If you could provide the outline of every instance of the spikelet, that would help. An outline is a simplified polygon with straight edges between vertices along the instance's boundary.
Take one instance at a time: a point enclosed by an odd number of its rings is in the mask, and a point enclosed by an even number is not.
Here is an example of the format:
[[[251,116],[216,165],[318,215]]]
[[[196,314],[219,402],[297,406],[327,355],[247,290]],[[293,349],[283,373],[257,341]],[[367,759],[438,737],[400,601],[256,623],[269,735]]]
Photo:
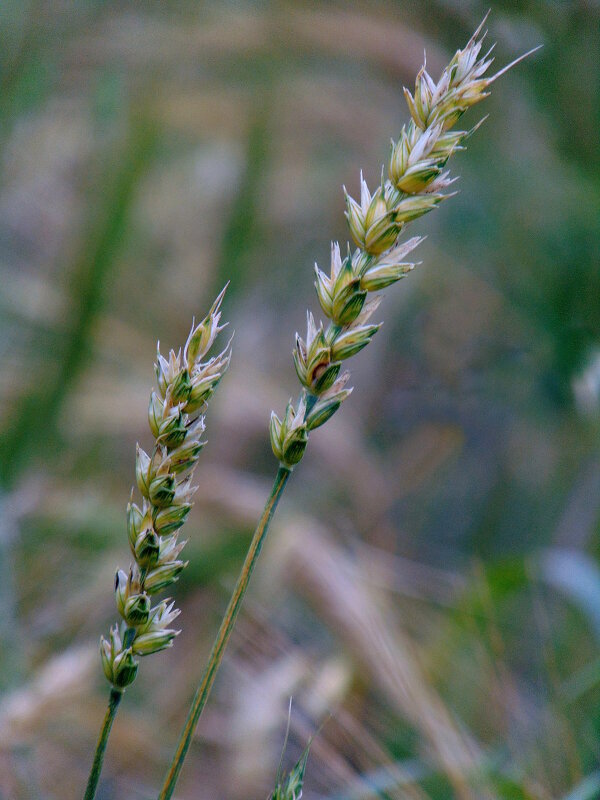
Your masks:
[[[287,775],[281,777],[278,781],[276,788],[270,796],[268,800],[301,800],[303,792],[304,778],[309,754],[310,742],[298,761]]]
[[[360,201],[353,199],[344,188],[347,220],[356,249],[352,252],[349,244],[344,258],[338,243],[332,243],[329,275],[315,264],[315,286],[320,306],[329,323],[326,328],[308,312],[306,338],[297,334],[293,360],[302,389],[296,412],[290,400],[283,421],[272,412],[270,432],[273,451],[282,466],[291,469],[302,457],[306,448],[309,431],[325,423],[337,410],[352,390],[345,388],[350,373],[339,374],[343,362],[367,346],[381,326],[367,322],[378,304],[368,299],[368,294],[383,290],[407,275],[416,265],[404,259],[423,240],[416,236],[401,242],[399,238],[408,224],[429,212],[454,193],[445,191],[454,181],[444,169],[450,156],[465,148],[465,143],[484,120],[469,130],[452,130],[465,112],[488,96],[491,83],[530,53],[525,54],[494,75],[484,77],[492,63],[491,50],[480,56],[485,33],[480,37],[485,18],[464,48],[456,53],[436,83],[423,65],[416,78],[414,93],[404,89],[411,119],[402,129],[398,140],[392,142],[386,177],[372,193],[360,172]]]
[[[314,736],[310,738],[308,743],[294,767],[286,774],[283,773],[282,767],[290,730],[292,700],[290,699],[288,718],[288,722],[283,747],[277,772],[275,789],[269,796],[268,800],[301,800],[303,791],[304,779],[307,763]]]
[[[225,288],[216,299],[204,320],[198,325],[193,324],[183,352],[170,351],[168,358],[163,358],[158,347],[156,366],[157,390],[151,393],[148,412],[149,425],[155,441],[151,455],[137,445],[135,472],[137,487],[142,497],[141,505],[134,503],[132,498],[127,508],[127,533],[133,560],[128,572],[118,570],[115,580],[116,603],[122,622],[111,629],[108,639],[101,637],[101,658],[105,675],[114,688],[121,691],[135,680],[138,667],[136,656],[143,656],[171,647],[179,631],[172,626],[180,611],[166,598],[152,607],[152,597],[175,582],[187,563],[179,558],[185,542],[178,541],[179,530],[188,516],[195,487],[191,484],[193,471],[204,443],[201,438],[205,428],[203,411],[229,365],[231,354],[230,342],[218,355],[207,357],[219,333],[225,326],[219,324]]]

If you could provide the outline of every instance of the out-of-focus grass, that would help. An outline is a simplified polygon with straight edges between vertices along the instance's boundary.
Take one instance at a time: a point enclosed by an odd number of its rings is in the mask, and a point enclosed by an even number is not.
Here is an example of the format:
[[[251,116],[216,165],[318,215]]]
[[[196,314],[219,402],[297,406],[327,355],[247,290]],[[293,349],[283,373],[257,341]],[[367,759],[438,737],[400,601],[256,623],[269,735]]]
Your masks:
[[[117,167],[114,177],[102,167],[102,182],[97,191],[101,198],[90,201],[90,220],[72,267],[68,268],[69,280],[68,318],[64,322],[66,331],[62,341],[56,342],[54,355],[55,365],[48,360],[42,365],[28,394],[20,401],[0,448],[0,480],[9,487],[17,479],[24,463],[35,460],[42,451],[46,459],[56,447],[56,427],[63,402],[90,359],[90,341],[95,323],[103,308],[106,291],[113,278],[112,274],[128,221],[128,216],[142,169],[148,167],[149,155],[155,136],[148,119],[134,117],[124,145],[111,147],[108,168]]]
[[[0,112],[0,427],[1,431],[0,604],[0,795],[10,798],[80,797],[106,695],[96,650],[97,638],[116,616],[110,587],[115,566],[128,563],[123,517],[132,479],[135,440],[148,441],[144,419],[157,337],[168,347],[184,339],[191,320],[226,279],[232,279],[226,314],[236,331],[233,365],[207,421],[209,444],[202,456],[197,504],[188,524],[190,566],[178,586],[183,631],[173,650],[142,665],[139,681],[128,693],[109,748],[102,796],[154,797],[273,469],[266,428],[270,408],[280,409],[293,389],[292,338],[313,298],[312,261],[325,265],[331,238],[346,238],[340,185],[355,191],[359,167],[376,180],[390,139],[406,118],[400,87],[412,81],[425,48],[433,73],[488,10],[476,3],[170,3],[39,2],[3,4]],[[599,542],[598,417],[600,389],[598,99],[598,5],[533,1],[494,4],[489,24],[500,64],[538,42],[545,48],[497,84],[487,104],[490,118],[455,163],[461,194],[421,222],[423,265],[385,299],[385,326],[354,371],[355,393],[328,428],[317,433],[282,507],[214,694],[179,786],[181,798],[263,798],[272,787],[291,693],[294,697],[290,763],[323,718],[333,714],[313,746],[305,789],[306,798],[591,798],[597,796],[600,680],[597,603]]]

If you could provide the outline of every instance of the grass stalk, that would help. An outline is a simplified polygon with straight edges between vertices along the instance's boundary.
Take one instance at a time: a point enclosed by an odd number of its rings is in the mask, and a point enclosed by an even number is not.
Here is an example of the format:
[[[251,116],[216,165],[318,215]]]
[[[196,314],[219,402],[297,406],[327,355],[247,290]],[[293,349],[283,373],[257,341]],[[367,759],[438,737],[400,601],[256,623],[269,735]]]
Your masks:
[[[114,592],[121,621],[111,627],[108,637],[101,636],[100,653],[104,674],[114,689],[101,733],[87,790],[85,800],[93,798],[102,765],[102,760],[117,704],[116,698],[136,679],[139,663],[138,659],[171,647],[180,632],[171,626],[180,613],[171,599],[165,599],[153,606],[152,598],[176,582],[187,563],[178,558],[186,542],[177,539],[192,506],[191,499],[197,487],[191,485],[195,466],[205,442],[201,438],[205,430],[204,415],[207,405],[229,365],[231,354],[230,343],[218,354],[204,361],[224,325],[219,325],[226,286],[214,301],[208,314],[197,326],[194,322],[183,350],[169,352],[167,360],[162,356],[158,346],[155,366],[157,389],[151,393],[148,414],[148,422],[154,438],[154,445],[150,456],[138,444],[135,470],[137,487],[142,497],[141,508],[133,500],[133,490],[127,509],[127,533],[133,561],[128,572],[118,570],[115,577]]]
[[[458,49],[436,83],[423,66],[416,77],[414,93],[404,89],[411,120],[401,128],[399,139],[392,142],[386,178],[382,170],[381,183],[372,193],[361,173],[359,201],[346,193],[346,216],[355,249],[348,243],[345,258],[338,242],[332,242],[330,275],[315,265],[315,286],[320,306],[329,323],[326,327],[308,311],[306,339],[297,334],[293,355],[295,369],[302,388],[295,408],[290,398],[282,418],[272,411],[270,423],[271,448],[280,465],[273,488],[257,527],[236,586],[215,641],[205,672],[195,696],[158,800],[171,799],[194,732],[212,686],[273,513],[292,468],[302,460],[310,433],[327,422],[353,390],[346,387],[351,373],[342,370],[342,363],[366,347],[382,325],[369,323],[380,302],[383,291],[407,275],[416,265],[403,260],[422,240],[418,236],[403,240],[405,228],[454,194],[445,190],[455,182],[444,169],[452,154],[464,149],[466,140],[477,130],[481,122],[469,130],[454,130],[466,111],[487,97],[494,81],[528,54],[522,56],[492,76],[486,74],[493,61],[490,49],[482,56],[485,18],[462,50]],[[289,799],[299,797],[298,785],[290,786]]]
[[[191,743],[199,719],[206,703],[213,684],[251,577],[252,573],[268,531],[269,525],[291,472],[291,468],[280,466],[276,475],[273,486],[255,531],[234,590],[223,618],[215,640],[201,681],[197,689],[169,769],[159,796],[159,800],[169,800],[172,796],[185,758]]]
[[[85,793],[84,800],[92,800],[95,796],[102,768],[105,753],[109,736],[122,696],[122,692],[112,687],[110,694],[108,706],[99,737]]]

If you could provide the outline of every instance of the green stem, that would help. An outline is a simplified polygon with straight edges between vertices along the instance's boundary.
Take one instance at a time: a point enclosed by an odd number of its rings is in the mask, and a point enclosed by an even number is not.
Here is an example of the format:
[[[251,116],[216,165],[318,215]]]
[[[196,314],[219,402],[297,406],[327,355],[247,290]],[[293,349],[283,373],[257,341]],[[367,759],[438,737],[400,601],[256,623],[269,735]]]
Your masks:
[[[122,696],[122,692],[116,689],[112,688],[110,694],[109,703],[97,744],[94,759],[90,773],[86,790],[84,800],[91,800],[95,797],[96,791],[102,768],[104,756],[108,739],[117,710]]]
[[[245,594],[251,575],[267,533],[270,522],[290,474],[290,468],[280,466],[275,479],[272,490],[256,528],[233,593],[217,634],[204,674],[195,694],[190,710],[162,789],[158,800],[169,800],[172,796],[185,758],[193,737],[199,718],[206,703]]]

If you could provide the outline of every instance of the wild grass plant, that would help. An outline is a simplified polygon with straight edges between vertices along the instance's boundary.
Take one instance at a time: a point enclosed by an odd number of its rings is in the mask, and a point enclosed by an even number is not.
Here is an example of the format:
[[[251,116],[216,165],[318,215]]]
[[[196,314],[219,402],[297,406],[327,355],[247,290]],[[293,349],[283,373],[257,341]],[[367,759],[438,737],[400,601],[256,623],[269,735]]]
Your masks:
[[[454,194],[446,190],[455,182],[445,170],[449,158],[460,150],[482,122],[469,129],[455,130],[464,113],[487,97],[492,83],[529,52],[492,76],[486,76],[492,62],[491,49],[482,55],[484,20],[462,50],[458,50],[436,83],[423,65],[417,76],[414,91],[404,90],[410,116],[393,145],[379,185],[371,192],[361,173],[359,201],[346,193],[346,215],[354,247],[341,248],[337,241],[331,244],[331,262],[328,274],[315,265],[315,285],[320,308],[329,322],[326,327],[308,311],[306,338],[297,335],[292,358],[301,387],[297,401],[290,400],[281,418],[273,411],[270,423],[271,448],[279,463],[273,486],[259,520],[160,793],[160,800],[171,799],[198,722],[212,687],[273,516],[291,473],[304,456],[310,433],[327,422],[350,395],[349,374],[342,365],[367,346],[382,325],[371,321],[381,301],[383,291],[406,276],[416,264],[405,259],[423,241],[418,235],[404,240],[405,228]],[[151,394],[149,420],[155,443],[151,456],[137,446],[136,479],[143,505],[128,505],[128,536],[134,562],[128,573],[118,571],[115,584],[116,602],[122,620],[101,643],[103,670],[112,687],[109,704],[84,800],[94,799],[110,730],[124,689],[135,680],[138,668],[137,657],[171,647],[178,631],[171,627],[179,612],[168,599],[152,606],[150,597],[175,582],[186,564],[178,558],[184,543],[178,541],[178,533],[191,507],[192,475],[200,450],[204,408],[230,362],[229,345],[218,355],[203,362],[218,335],[222,292],[201,324],[193,327],[182,354],[171,351],[167,361],[158,352],[156,370],[159,391]],[[298,800],[301,794],[308,749],[286,779],[279,778],[272,800]],[[465,778],[455,778],[457,794],[463,794]]]
[[[116,567],[128,565],[124,512],[132,479],[136,440],[151,453],[145,416],[156,342],[184,343],[191,323],[232,276],[225,308],[237,331],[234,363],[207,412],[208,440],[195,471],[195,505],[182,531],[188,565],[172,591],[183,625],[173,647],[142,661],[113,726],[98,797],[155,798],[272,479],[273,460],[265,425],[272,407],[281,415],[294,384],[289,334],[302,329],[306,306],[316,312],[310,265],[329,266],[329,239],[346,242],[342,184],[358,198],[360,166],[371,189],[379,184],[379,164],[407,116],[397,88],[412,85],[426,48],[428,72],[437,78],[458,44],[465,42],[488,6],[435,0],[426,6],[362,0],[352,4],[163,1],[158,4],[10,2],[2,10],[0,165],[0,796],[11,800],[81,799],[108,693],[96,642],[118,616],[111,587]],[[454,162],[460,194],[409,230],[428,237],[408,259],[425,262],[379,308],[384,326],[351,365],[354,391],[342,411],[312,436],[299,472],[285,491],[174,794],[199,800],[265,798],[274,786],[289,696],[295,697],[286,762],[291,765],[324,717],[330,719],[313,742],[304,792],[312,800],[371,800],[375,797],[447,800],[461,776],[481,776],[474,794],[500,800],[594,798],[598,790],[599,656],[598,395],[600,184],[597,139],[600,5],[592,3],[497,2],[490,18],[498,65],[544,41],[537,57],[498,81],[481,109],[491,117]]]
[[[183,351],[170,351],[166,360],[157,348],[156,374],[157,390],[151,393],[148,412],[149,425],[154,438],[154,446],[150,455],[137,445],[135,472],[137,487],[142,499],[140,507],[131,499],[127,509],[127,532],[133,562],[127,573],[118,569],[115,580],[115,598],[121,622],[112,627],[108,638],[101,637],[100,651],[104,673],[111,686],[108,709],[101,730],[85,796],[89,800],[95,796],[109,734],[124,691],[136,678],[140,658],[171,647],[179,631],[172,627],[180,612],[168,598],[152,606],[152,598],[177,581],[187,563],[179,558],[185,543],[178,538],[189,512],[195,488],[192,484],[194,469],[203,446],[204,412],[211,397],[229,365],[231,356],[230,343],[217,355],[207,357],[224,326],[219,325],[225,288],[215,300],[206,317],[197,326],[194,322]]]

